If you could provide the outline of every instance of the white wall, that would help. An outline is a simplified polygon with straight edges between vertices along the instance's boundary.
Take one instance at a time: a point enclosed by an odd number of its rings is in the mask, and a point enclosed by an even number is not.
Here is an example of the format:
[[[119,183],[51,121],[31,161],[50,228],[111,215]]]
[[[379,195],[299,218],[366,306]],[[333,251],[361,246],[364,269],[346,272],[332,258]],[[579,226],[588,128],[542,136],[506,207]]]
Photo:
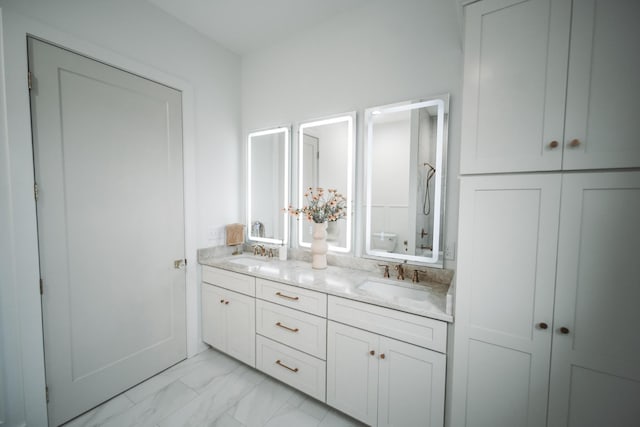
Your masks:
[[[79,0],[0,0],[2,32],[0,114],[0,377],[0,424],[11,426],[24,425],[35,426],[46,425],[46,406],[44,396],[44,375],[36,229],[28,92],[26,86],[27,59],[26,50],[26,35],[31,34],[119,67],[180,89],[183,93],[187,257],[190,261],[187,273],[188,323],[188,352],[193,353],[198,351],[198,299],[195,248],[221,243],[207,241],[207,229],[233,222],[240,222],[240,59],[142,0],[83,1]]]
[[[350,111],[358,111],[358,140],[362,141],[363,113],[366,108],[443,93],[451,93],[451,117],[449,139],[445,242],[451,244],[456,241],[458,185],[457,181],[461,116],[462,48],[456,2],[449,0],[371,0],[366,6],[344,13],[321,25],[310,29],[273,47],[246,55],[242,60],[242,118],[244,131],[324,117]],[[364,220],[363,212],[356,212],[357,219],[356,226],[361,226]],[[453,268],[455,264],[448,262],[444,266]]]

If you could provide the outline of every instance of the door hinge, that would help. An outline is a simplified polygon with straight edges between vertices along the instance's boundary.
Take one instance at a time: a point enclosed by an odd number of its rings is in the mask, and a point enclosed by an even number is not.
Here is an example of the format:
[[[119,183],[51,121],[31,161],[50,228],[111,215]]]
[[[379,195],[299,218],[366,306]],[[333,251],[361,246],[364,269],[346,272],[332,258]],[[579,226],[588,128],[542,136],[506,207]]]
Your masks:
[[[33,85],[33,75],[31,71],[28,71],[28,89],[31,90]]]
[[[40,295],[43,295],[43,280],[44,279],[40,278],[39,283]]]
[[[34,197],[37,202],[39,195],[39,191],[38,184],[36,183],[34,183]]]
[[[46,403],[49,403],[49,390],[48,386],[45,386],[45,391]]]

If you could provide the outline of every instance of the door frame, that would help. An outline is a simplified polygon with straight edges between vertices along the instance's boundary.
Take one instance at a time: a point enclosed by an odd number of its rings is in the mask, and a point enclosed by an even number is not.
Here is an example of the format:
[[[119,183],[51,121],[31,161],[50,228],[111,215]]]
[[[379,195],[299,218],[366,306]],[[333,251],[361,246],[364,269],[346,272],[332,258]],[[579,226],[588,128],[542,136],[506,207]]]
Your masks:
[[[8,296],[7,305],[16,309],[15,320],[16,331],[4,331],[15,334],[12,338],[20,343],[16,351],[20,360],[8,360],[22,369],[16,374],[23,384],[22,396],[15,396],[16,407],[23,406],[26,425],[47,425],[47,407],[45,393],[44,353],[41,302],[38,285],[40,277],[35,199],[29,190],[34,186],[34,172],[30,104],[27,86],[27,36],[37,38],[107,64],[174,88],[182,92],[183,124],[183,167],[184,189],[185,255],[189,262],[186,268],[186,301],[187,357],[193,356],[205,347],[200,341],[197,254],[196,175],[195,140],[195,95],[193,87],[185,80],[107,49],[78,38],[42,23],[0,8],[0,46],[3,54],[0,58],[0,85],[5,83],[4,97],[0,94],[0,160],[6,170],[0,178],[0,200],[8,202],[8,223],[7,238],[0,250],[7,251],[9,268],[0,273],[0,279],[6,284],[0,291]]]

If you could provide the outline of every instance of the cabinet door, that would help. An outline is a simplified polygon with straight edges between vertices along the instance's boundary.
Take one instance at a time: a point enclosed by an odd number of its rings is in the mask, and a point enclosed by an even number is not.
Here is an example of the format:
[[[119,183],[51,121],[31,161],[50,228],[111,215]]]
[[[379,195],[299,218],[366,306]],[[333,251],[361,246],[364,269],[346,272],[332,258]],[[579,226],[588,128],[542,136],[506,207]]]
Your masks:
[[[378,358],[378,335],[337,323],[328,321],[327,363],[327,403],[332,406],[369,425],[376,426],[377,418]]]
[[[640,324],[640,263],[638,258],[640,241],[640,172],[619,172],[566,175],[563,179],[563,189],[558,256],[558,265],[549,410],[549,426],[637,426],[640,419],[640,335],[638,328]]]
[[[459,256],[456,287],[455,340],[452,399],[452,426],[542,426],[546,420],[555,275],[556,252],[561,179],[559,175],[468,176],[461,179],[459,234]]]
[[[202,293],[202,340],[206,343],[222,351],[226,351],[226,320],[223,290],[215,286],[203,283],[201,287]]]
[[[520,171],[557,170],[561,168],[565,93],[568,56],[571,0],[486,0],[465,7],[465,49],[461,174]]]
[[[444,426],[444,419],[445,380],[446,372],[446,355],[385,337],[380,337],[378,404],[378,426],[393,427],[411,427],[418,426],[429,427]]]
[[[227,332],[226,352],[233,357],[255,368],[255,298],[225,290],[225,301]]]
[[[640,110],[640,51],[637,44],[640,39],[640,2],[633,0],[574,0],[571,30],[571,42],[567,94],[567,106],[565,136],[564,169],[640,167],[640,122],[637,117]],[[576,139],[580,144],[574,146],[569,143]]]

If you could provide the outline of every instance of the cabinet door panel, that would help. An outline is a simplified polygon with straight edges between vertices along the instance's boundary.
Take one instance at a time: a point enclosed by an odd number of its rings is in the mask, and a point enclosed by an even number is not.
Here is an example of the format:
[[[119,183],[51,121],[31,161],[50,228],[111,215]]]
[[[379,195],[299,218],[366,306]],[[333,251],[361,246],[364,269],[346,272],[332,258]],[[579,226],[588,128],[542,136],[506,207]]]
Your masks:
[[[640,418],[640,366],[637,361],[640,350],[640,335],[637,329],[640,324],[640,311],[637,307],[640,296],[640,264],[637,258],[640,239],[640,222],[637,217],[640,210],[640,172],[616,172],[566,175],[563,179],[563,191],[558,256],[558,266],[552,363],[550,411],[550,425],[574,425],[575,420],[594,410],[593,402],[602,401],[599,410],[619,414],[635,414],[634,423]],[[602,393],[608,389],[614,390],[611,396],[622,396],[615,399],[603,398]],[[593,417],[586,425],[598,425],[598,417]],[[567,334],[559,333],[561,327],[569,328]],[[630,417],[628,424],[606,423],[610,425],[632,425]],[[631,407],[627,397],[633,397]]]
[[[250,366],[255,367],[255,299],[247,296],[228,291],[227,290],[225,298],[230,304],[224,306],[226,310],[227,334],[227,353]]]
[[[202,338],[204,342],[222,351],[226,351],[226,318],[224,304],[224,296],[220,288],[204,283],[201,285],[202,293]]]
[[[562,142],[564,119],[564,102],[570,26],[570,0],[486,0],[465,7],[465,59],[461,170],[462,174],[561,169],[562,147],[551,148],[548,144],[553,140]]]
[[[444,400],[446,365],[446,355],[388,338],[380,337],[380,355],[385,355],[384,359],[379,358],[379,373],[378,426],[397,427],[404,426],[411,427],[415,426],[434,427],[444,425]]]
[[[378,348],[378,336],[374,334],[334,322],[328,321],[327,363],[327,403],[357,419],[371,425],[376,425],[377,415],[377,404],[378,372],[377,362]]]
[[[540,382],[534,375],[538,373],[532,372],[533,358],[532,354],[481,341],[470,340],[467,355],[469,361],[467,383],[467,390],[469,397],[467,404],[465,426],[511,427],[516,426],[543,426],[546,418],[546,404],[530,405],[532,394],[537,394],[547,397],[547,375]]]
[[[640,2],[632,0],[574,0],[573,5],[570,58],[568,80],[564,162],[564,169],[640,167],[640,122],[637,118],[637,113],[640,109],[640,56],[636,45],[640,37]],[[581,143],[576,148],[567,144],[577,138]]]
[[[529,426],[543,425],[546,417],[547,393],[551,345],[551,330],[539,328],[540,323],[552,324],[558,218],[561,179],[559,175],[529,175],[505,176],[466,177],[461,180],[458,276],[456,290],[456,322],[453,379],[453,425],[514,425]],[[514,385],[514,378],[527,379],[517,387],[524,386],[526,393],[510,393],[510,421],[514,417],[527,422],[511,424],[502,418],[500,411],[480,411],[491,393],[501,394]],[[509,375],[498,374],[493,378],[484,365],[492,357],[498,371],[503,363],[511,369]],[[491,389],[487,391],[480,385],[486,376],[491,378]],[[496,417],[491,424],[485,417]],[[483,424],[473,417],[487,421]]]

